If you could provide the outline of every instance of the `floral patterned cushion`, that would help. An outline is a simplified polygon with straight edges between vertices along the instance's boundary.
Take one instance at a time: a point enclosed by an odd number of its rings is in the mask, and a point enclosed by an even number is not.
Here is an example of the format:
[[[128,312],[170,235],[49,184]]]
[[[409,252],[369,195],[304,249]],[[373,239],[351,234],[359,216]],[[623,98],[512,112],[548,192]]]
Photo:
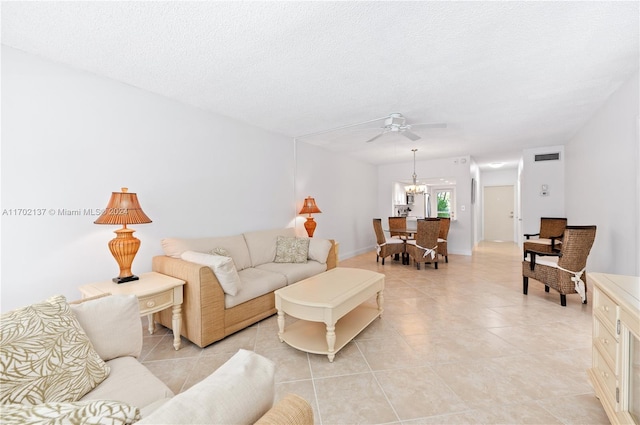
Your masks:
[[[94,349],[86,334],[79,324],[64,296],[58,295],[44,301],[3,314],[0,319],[0,403],[37,404],[48,402],[74,402],[93,389],[108,376],[110,369]]]
[[[276,244],[276,254],[274,262],[279,263],[306,263],[307,261],[309,249],[309,239],[307,238],[292,237],[278,236]]]

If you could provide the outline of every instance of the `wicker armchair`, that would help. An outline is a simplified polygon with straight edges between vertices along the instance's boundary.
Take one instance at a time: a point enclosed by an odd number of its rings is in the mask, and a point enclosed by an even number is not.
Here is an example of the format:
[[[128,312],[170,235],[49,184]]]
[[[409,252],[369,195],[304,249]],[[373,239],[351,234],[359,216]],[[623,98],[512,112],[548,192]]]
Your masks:
[[[581,295],[583,303],[587,304],[587,286],[585,270],[588,256],[594,241],[596,232],[596,226],[567,226],[564,233],[564,237],[560,252],[551,253],[528,250],[525,254],[525,259],[522,263],[523,285],[523,292],[526,296],[528,289],[528,279],[532,278],[545,285],[545,292],[549,292],[549,288],[552,288],[560,293],[561,305],[566,307],[566,294],[577,293]]]
[[[410,240],[406,242],[406,251],[409,257],[414,259],[414,260],[419,271],[421,263],[433,263],[435,268],[438,269],[438,237],[440,230],[440,219],[436,218],[417,219],[417,231],[415,240]]]
[[[563,218],[541,217],[540,222],[540,229],[539,233],[528,234],[524,234],[526,240],[523,245],[523,251],[531,250],[550,253],[559,252],[562,241],[564,230],[567,225],[567,218]],[[530,238],[537,235],[538,239],[532,239]]]
[[[401,254],[404,258],[405,248],[405,241],[397,238],[386,238],[382,226],[382,222],[380,218],[373,218],[373,226],[376,237],[376,263],[382,257],[382,265],[384,265],[385,258],[392,255]]]
[[[447,239],[450,226],[450,218],[440,218],[440,228],[438,238],[438,246],[437,253],[445,257],[445,262],[448,263]]]

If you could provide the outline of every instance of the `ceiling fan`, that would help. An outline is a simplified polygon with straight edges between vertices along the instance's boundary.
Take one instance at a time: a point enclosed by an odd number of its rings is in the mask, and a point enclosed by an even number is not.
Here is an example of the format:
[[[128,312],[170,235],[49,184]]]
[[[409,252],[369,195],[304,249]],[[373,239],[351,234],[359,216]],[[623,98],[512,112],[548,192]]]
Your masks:
[[[406,122],[406,118],[400,113],[392,113],[387,116],[359,123],[346,125],[313,133],[297,136],[298,139],[302,138],[315,136],[327,133],[338,131],[379,121],[384,119],[384,124],[381,128],[382,132],[374,137],[366,141],[366,143],[372,142],[387,133],[396,133],[401,134],[413,141],[420,139],[420,136],[410,131],[410,129],[418,127],[427,128],[447,128],[447,123],[430,123],[408,124]]]
[[[410,129],[415,127],[432,128],[445,128],[448,126],[444,123],[424,123],[411,125],[406,123],[406,119],[401,113],[393,113],[386,117],[381,133],[366,141],[366,143],[372,142],[388,133],[398,133],[413,141],[420,140],[420,136],[410,131]]]

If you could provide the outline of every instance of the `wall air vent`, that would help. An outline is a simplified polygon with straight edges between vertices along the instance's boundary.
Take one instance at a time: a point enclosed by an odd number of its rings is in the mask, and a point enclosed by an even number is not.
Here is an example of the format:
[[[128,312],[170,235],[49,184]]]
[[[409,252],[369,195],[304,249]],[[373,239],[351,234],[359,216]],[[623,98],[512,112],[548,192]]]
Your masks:
[[[559,160],[560,158],[560,153],[551,153],[547,154],[536,154],[535,157],[535,161],[542,161]]]

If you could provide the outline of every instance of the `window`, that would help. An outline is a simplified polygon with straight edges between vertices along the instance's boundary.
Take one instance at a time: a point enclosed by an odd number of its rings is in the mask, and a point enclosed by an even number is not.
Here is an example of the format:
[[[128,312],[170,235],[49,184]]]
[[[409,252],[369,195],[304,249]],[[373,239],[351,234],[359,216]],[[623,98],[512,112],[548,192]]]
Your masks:
[[[455,219],[455,192],[453,187],[448,188],[444,188],[434,189],[437,212],[437,217],[448,218]]]

